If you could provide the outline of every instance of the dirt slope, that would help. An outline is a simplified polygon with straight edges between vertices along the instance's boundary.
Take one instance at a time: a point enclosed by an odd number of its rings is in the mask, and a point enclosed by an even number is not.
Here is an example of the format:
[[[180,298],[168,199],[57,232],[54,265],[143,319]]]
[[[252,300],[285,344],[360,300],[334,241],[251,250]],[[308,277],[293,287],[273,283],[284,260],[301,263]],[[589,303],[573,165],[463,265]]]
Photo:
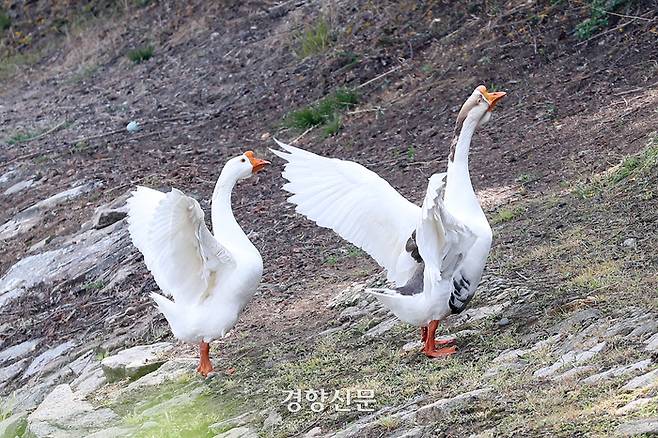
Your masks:
[[[237,217],[263,255],[265,270],[262,287],[231,336],[221,343],[221,362],[240,371],[228,380],[245,389],[234,397],[247,397],[248,388],[266,386],[255,404],[277,401],[278,393],[297,380],[343,387],[371,382],[382,387],[381,406],[399,406],[420,395],[430,400],[485,386],[480,377],[504,349],[531,347],[558,324],[586,308],[611,324],[657,303],[656,249],[655,140],[658,93],[658,2],[623,1],[590,32],[582,24],[598,16],[587,2],[281,2],[61,2],[4,2],[12,24],[2,32],[5,56],[0,73],[0,175],[13,170],[12,183],[32,179],[37,183],[17,193],[0,196],[0,223],[6,223],[32,204],[79,183],[98,180],[103,187],[51,209],[34,228],[4,240],[0,250],[0,276],[26,255],[57,248],[91,218],[95,208],[118,198],[137,183],[163,189],[174,186],[207,203],[220,168],[228,158],[250,148],[269,158],[274,136],[322,154],[357,161],[378,172],[413,202],[422,199],[428,176],[444,169],[455,117],[462,102],[478,83],[508,92],[489,125],[476,135],[471,152],[471,176],[495,227],[494,251],[489,266],[490,284],[505,283],[506,292],[483,289],[474,306],[508,305],[505,315],[485,318],[471,328],[479,333],[466,338],[462,356],[448,365],[429,363],[417,355],[400,359],[400,347],[417,336],[414,330],[397,327],[376,342],[362,336],[385,316],[355,318],[337,337],[318,341],[306,335],[335,327],[342,309],[326,308],[330,298],[353,282],[373,282],[381,271],[369,258],[332,234],[297,216],[285,202],[278,160],[268,171],[239,185],[233,199]],[[0,308],[0,349],[37,337],[46,337],[50,346],[72,339],[107,350],[170,336],[162,319],[151,307],[147,294],[156,287],[134,250],[126,244],[109,268],[87,272],[56,287],[41,284]],[[454,436],[495,428],[499,434],[604,434],[626,419],[612,416],[602,429],[593,425],[600,411],[583,405],[605,406],[627,400],[614,397],[622,382],[607,383],[599,392],[556,386],[522,376],[496,388],[505,400],[500,406],[490,401],[432,423],[433,433]],[[306,132],[283,126],[287,113],[314,103],[341,88],[355,89],[359,104],[341,113],[341,129],[327,137],[322,126]],[[337,430],[358,418],[355,414],[319,417],[309,414],[289,417],[272,433],[295,436],[320,424],[324,432]],[[624,340],[600,369],[637,360],[640,341]],[[317,24],[326,23],[328,41],[322,49],[300,56]],[[136,64],[126,56],[133,49],[152,46],[152,58]],[[567,399],[573,431],[552,411]],[[119,267],[127,265],[129,274],[110,288],[105,287]],[[528,365],[548,364],[565,344]],[[383,424],[367,433],[378,437],[397,427]],[[269,362],[290,364],[284,371],[260,369]],[[124,128],[133,119],[143,128],[131,135]],[[77,306],[85,309],[83,318],[66,310]],[[629,155],[638,162],[613,168]],[[44,247],[30,251],[31,245],[52,238]],[[570,325],[563,336],[578,331]]]

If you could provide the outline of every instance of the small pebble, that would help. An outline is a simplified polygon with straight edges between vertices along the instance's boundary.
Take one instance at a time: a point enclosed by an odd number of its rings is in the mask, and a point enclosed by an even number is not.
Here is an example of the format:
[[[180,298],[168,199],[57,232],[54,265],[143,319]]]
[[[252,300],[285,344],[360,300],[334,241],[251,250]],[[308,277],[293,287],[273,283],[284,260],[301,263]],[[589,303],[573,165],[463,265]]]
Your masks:
[[[504,317],[500,319],[497,324],[501,327],[502,327],[506,326],[510,324],[510,320],[508,318]]]
[[[140,130],[140,126],[138,122],[134,121],[132,121],[128,123],[126,127],[127,131],[131,133],[134,133]]]

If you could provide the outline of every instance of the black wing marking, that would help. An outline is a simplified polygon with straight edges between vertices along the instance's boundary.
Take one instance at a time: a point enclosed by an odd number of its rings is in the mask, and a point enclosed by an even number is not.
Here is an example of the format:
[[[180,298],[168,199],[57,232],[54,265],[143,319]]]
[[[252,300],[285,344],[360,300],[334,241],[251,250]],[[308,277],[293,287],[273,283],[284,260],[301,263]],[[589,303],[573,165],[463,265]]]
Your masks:
[[[454,288],[449,299],[449,306],[453,314],[460,314],[467,306],[473,297],[475,291],[470,289],[471,282],[462,275],[462,273],[456,273],[453,279],[453,286]]]
[[[414,230],[411,236],[408,240],[405,246],[405,250],[410,253],[411,257],[418,263],[423,263],[423,260],[419,253],[418,247],[416,241],[416,230]]]

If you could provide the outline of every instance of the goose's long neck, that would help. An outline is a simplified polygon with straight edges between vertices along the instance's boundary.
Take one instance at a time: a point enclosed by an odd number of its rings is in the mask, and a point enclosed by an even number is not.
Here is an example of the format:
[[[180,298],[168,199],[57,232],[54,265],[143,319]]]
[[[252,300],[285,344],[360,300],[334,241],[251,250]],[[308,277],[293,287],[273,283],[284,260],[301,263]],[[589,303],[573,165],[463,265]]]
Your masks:
[[[211,215],[213,234],[224,242],[226,241],[239,243],[244,240],[248,241],[247,237],[242,229],[236,221],[233,214],[231,203],[231,195],[234,187],[237,182],[237,178],[223,170],[214,188],[211,206]]]
[[[474,133],[477,127],[477,121],[467,117],[464,121],[455,144],[455,140],[453,138],[453,144],[448,164],[448,173],[446,185],[445,200],[446,204],[453,214],[464,219],[469,218],[478,219],[485,218],[472,186],[469,170],[469,150],[471,141]]]

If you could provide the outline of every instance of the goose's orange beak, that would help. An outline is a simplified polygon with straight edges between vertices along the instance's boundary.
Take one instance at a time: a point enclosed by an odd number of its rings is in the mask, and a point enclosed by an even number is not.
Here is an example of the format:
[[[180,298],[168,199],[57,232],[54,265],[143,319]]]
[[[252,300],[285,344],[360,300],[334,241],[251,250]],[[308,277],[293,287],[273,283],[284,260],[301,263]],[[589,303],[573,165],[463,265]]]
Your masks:
[[[248,151],[243,154],[250,160],[250,162],[252,165],[252,173],[256,173],[264,169],[267,165],[271,164],[269,161],[256,158],[253,151]]]
[[[478,89],[488,102],[489,106],[488,111],[492,111],[499,100],[506,96],[506,92],[488,92],[485,86],[481,84]]]

